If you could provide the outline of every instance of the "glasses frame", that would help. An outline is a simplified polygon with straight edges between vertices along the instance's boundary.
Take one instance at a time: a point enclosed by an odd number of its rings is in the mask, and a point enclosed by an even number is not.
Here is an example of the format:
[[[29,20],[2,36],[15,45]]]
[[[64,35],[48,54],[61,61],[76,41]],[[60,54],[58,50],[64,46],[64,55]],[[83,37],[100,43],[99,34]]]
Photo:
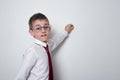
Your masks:
[[[42,25],[37,25],[33,27],[32,26],[32,30],[33,30],[38,33],[38,32],[42,32],[43,29],[46,31],[50,30],[50,25],[46,24],[48,25],[40,26]]]

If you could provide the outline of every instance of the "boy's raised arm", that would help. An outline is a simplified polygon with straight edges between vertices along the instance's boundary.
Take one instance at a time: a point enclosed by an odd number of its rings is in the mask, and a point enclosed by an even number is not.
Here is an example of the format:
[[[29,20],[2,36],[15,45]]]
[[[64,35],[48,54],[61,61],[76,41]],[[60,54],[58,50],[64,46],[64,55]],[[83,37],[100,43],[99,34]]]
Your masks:
[[[51,51],[53,51],[60,43],[61,45],[61,43],[68,35],[73,29],[75,27],[71,24],[67,24],[65,27],[65,31],[59,34],[57,34],[51,39],[49,41],[51,47]]]

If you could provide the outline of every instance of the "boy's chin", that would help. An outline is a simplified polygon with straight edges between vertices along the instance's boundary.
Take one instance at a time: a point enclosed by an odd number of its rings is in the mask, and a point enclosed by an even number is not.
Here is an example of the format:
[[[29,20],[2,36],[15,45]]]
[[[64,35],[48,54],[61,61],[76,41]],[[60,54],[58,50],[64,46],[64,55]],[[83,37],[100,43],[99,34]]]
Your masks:
[[[39,40],[43,42],[47,42],[48,40],[48,38],[46,37],[42,38],[39,38]]]
[[[42,41],[46,43],[48,42],[46,41]]]
[[[47,39],[43,40],[42,41],[46,43],[47,41]]]

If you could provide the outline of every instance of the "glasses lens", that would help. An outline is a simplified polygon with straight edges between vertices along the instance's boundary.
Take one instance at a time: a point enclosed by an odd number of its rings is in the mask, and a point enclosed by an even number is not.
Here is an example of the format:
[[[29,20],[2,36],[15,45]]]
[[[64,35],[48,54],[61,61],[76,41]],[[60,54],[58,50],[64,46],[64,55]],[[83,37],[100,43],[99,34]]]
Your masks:
[[[49,25],[47,25],[43,27],[46,31],[49,27]]]
[[[36,27],[35,30],[42,30],[42,27]]]
[[[49,25],[45,25],[42,27],[40,26],[35,26],[33,29],[37,32],[41,32],[43,27],[44,31],[45,30],[48,30],[50,28]]]

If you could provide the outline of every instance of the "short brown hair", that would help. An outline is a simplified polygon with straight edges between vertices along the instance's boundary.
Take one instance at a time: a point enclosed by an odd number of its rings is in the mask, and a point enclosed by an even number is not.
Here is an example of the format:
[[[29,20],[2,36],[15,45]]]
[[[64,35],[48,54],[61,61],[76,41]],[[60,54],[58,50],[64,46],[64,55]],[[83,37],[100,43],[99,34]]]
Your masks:
[[[41,13],[38,13],[34,14],[30,17],[29,22],[29,29],[32,30],[32,25],[33,21],[38,20],[47,20],[49,22],[48,18],[43,14]]]

